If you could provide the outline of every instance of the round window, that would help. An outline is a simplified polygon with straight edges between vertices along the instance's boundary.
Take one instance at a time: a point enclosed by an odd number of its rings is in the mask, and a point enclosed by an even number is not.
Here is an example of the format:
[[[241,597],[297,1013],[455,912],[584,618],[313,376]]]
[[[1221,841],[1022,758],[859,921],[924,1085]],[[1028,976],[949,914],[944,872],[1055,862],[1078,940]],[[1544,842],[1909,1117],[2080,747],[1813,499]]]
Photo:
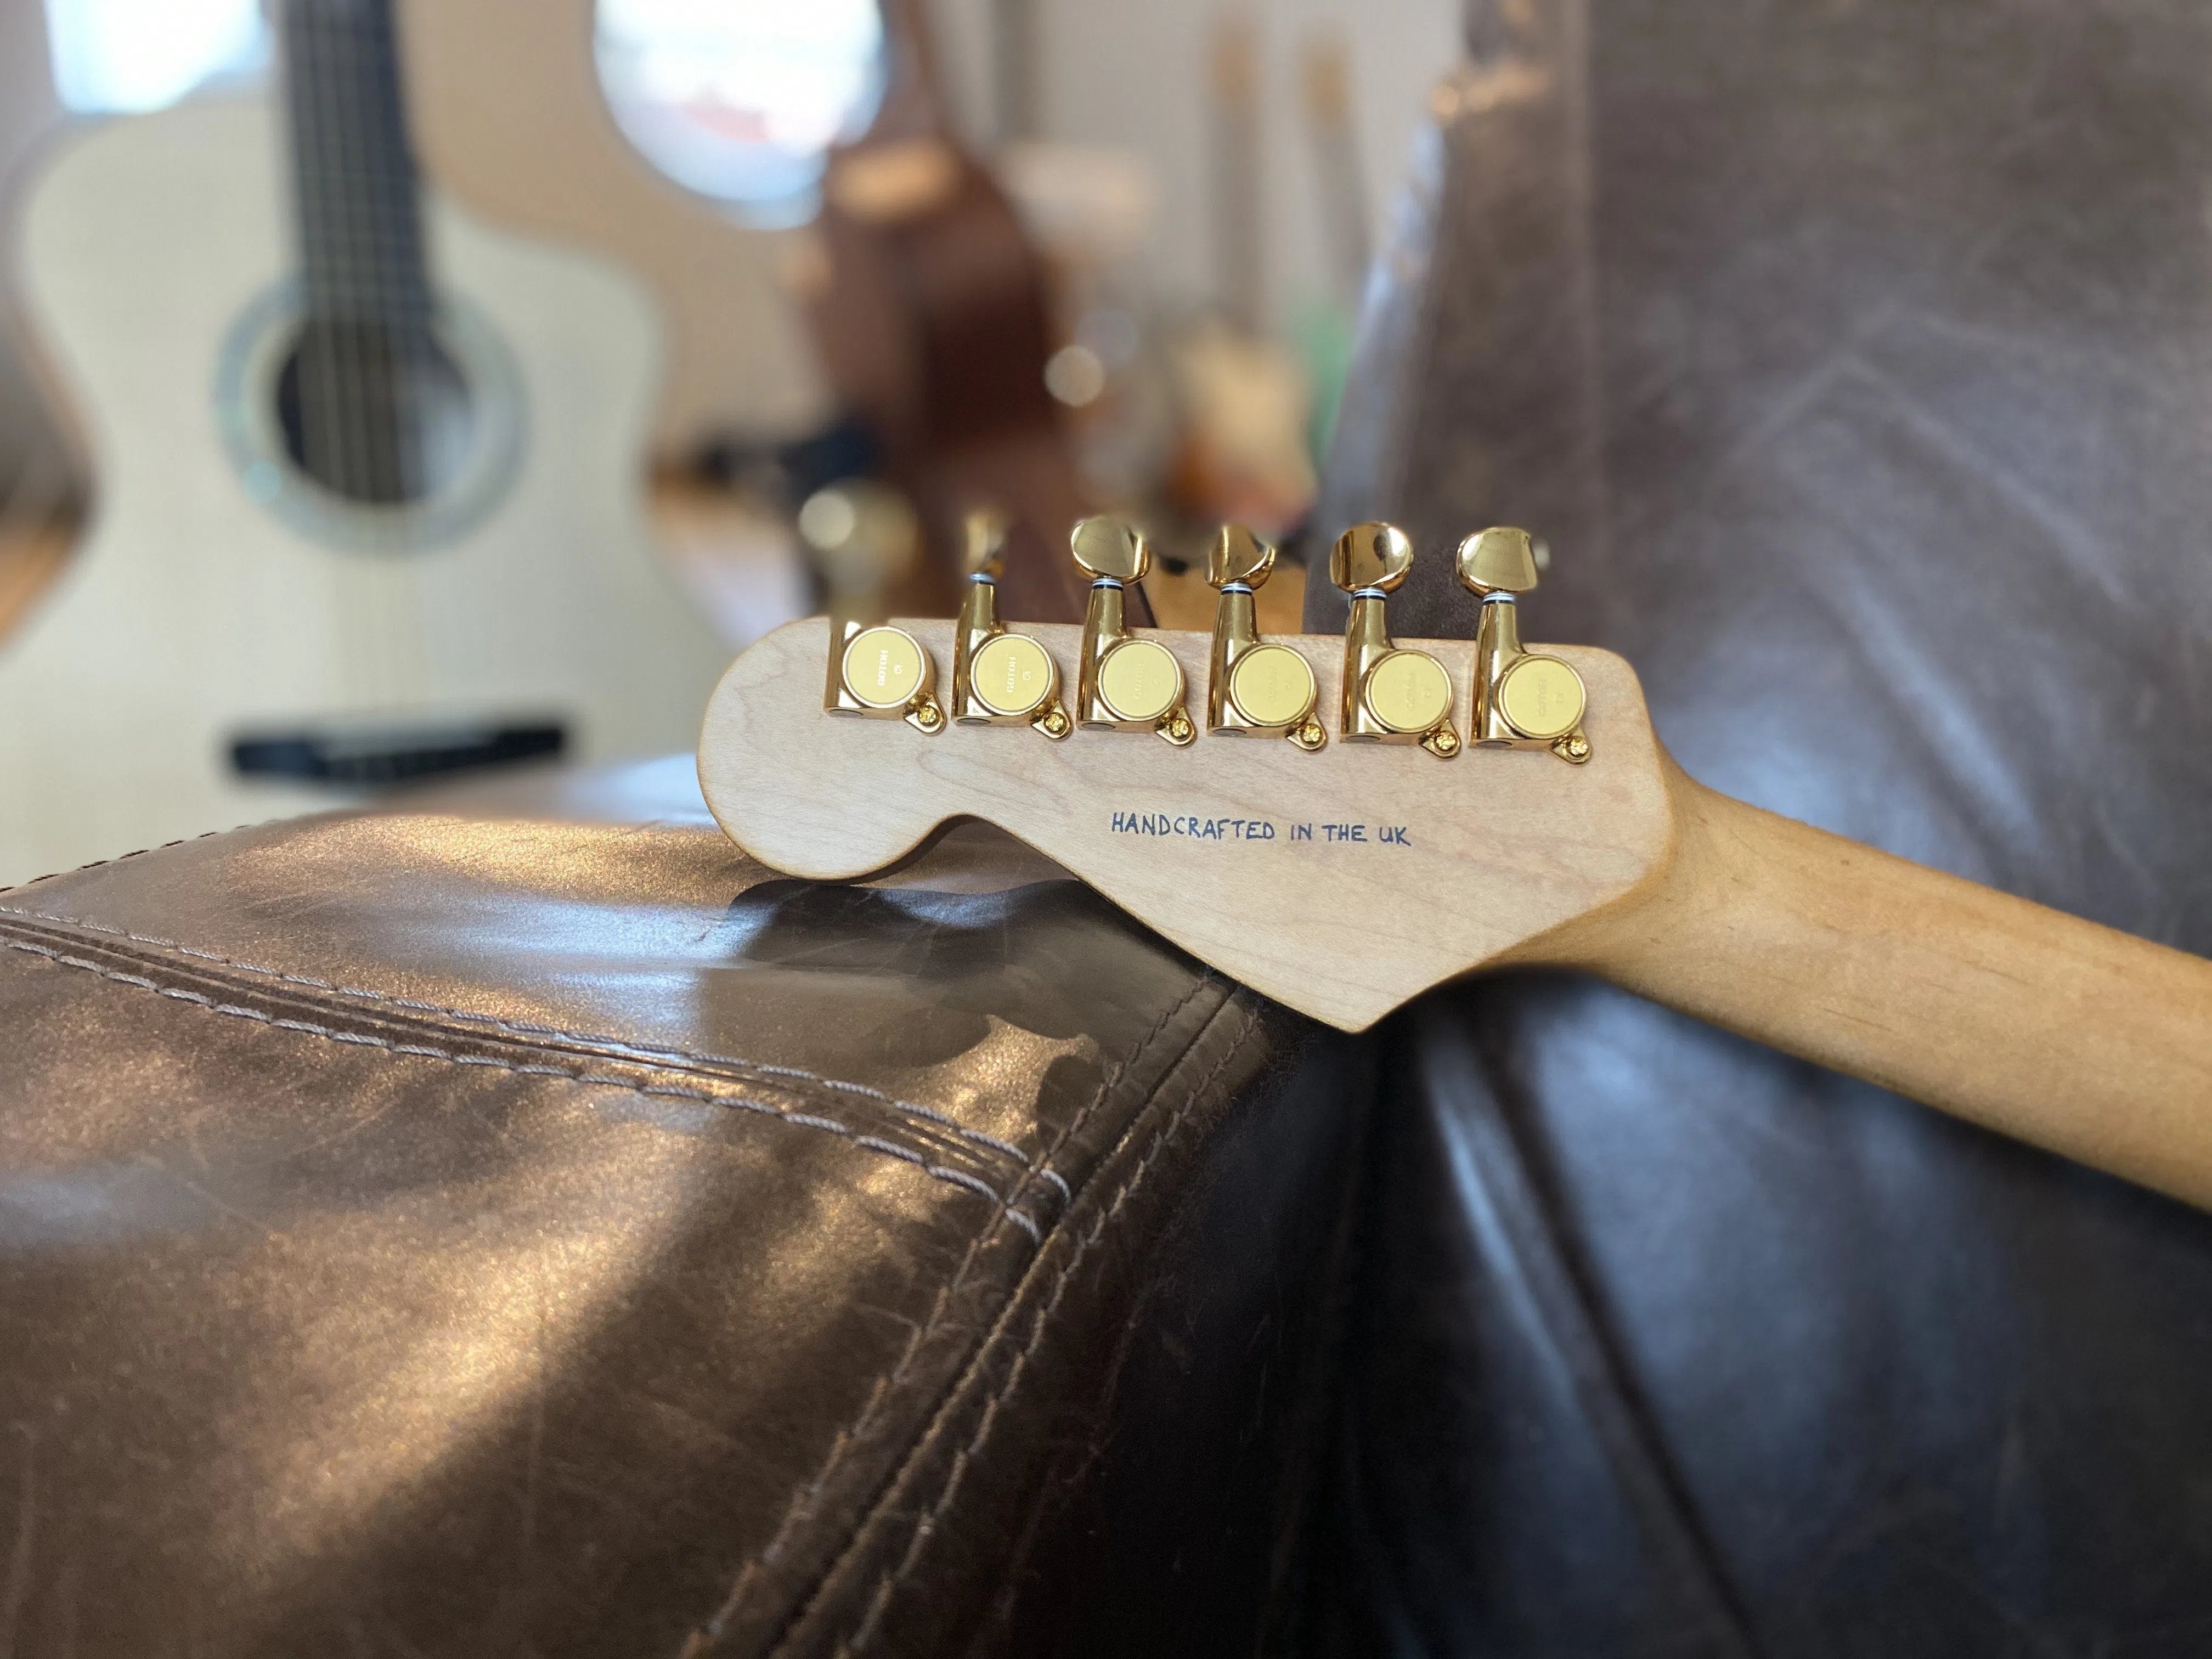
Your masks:
[[[877,0],[599,0],[595,48],[600,82],[617,125],[649,162],[678,184],[727,205],[748,222],[769,226],[799,223],[813,216],[830,147],[860,135],[873,118],[883,88],[884,37]]]

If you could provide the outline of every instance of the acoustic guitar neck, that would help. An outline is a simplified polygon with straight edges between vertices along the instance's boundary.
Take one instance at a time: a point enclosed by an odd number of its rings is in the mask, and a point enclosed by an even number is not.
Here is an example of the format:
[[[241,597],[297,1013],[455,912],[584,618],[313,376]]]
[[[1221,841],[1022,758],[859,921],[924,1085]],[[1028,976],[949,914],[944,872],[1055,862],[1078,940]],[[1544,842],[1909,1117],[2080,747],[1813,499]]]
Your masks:
[[[437,340],[435,302],[424,242],[417,173],[408,139],[392,0],[287,0],[282,13],[284,98],[302,304],[299,345],[279,393],[286,426],[301,470],[343,499],[381,506],[404,503],[429,494],[442,480],[465,402],[459,375]]]

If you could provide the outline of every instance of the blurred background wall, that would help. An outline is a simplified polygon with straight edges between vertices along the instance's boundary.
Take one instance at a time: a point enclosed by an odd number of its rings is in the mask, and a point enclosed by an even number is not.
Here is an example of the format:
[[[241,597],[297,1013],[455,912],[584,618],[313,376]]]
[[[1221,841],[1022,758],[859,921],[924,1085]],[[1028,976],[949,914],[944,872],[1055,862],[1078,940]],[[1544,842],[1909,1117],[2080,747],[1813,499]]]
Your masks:
[[[1303,548],[1370,264],[1432,92],[1460,62],[1456,0],[51,0],[0,3],[0,880],[480,766],[665,752],[693,741],[701,703],[730,653],[811,608],[847,622],[951,611],[974,514],[1001,526],[1008,615],[1073,621],[1085,600],[1065,538],[1081,515],[1111,511],[1142,524],[1159,557],[1132,611],[1139,625],[1206,626],[1202,548],[1222,522],[1244,523],[1291,553],[1261,601],[1264,628],[1297,626]]]
[[[1210,246],[1213,209],[1207,174],[1210,36],[1224,15],[1249,17],[1259,33],[1264,238],[1271,306],[1279,307],[1327,286],[1330,257],[1300,114],[1300,50],[1316,30],[1339,33],[1349,50],[1352,112],[1373,234],[1378,234],[1431,88],[1458,60],[1459,6],[1451,0],[1267,0],[1253,7],[1216,7],[1197,0],[1036,0],[1040,70],[1036,94],[1042,137],[1125,149],[1143,159],[1158,187],[1156,216],[1143,263],[1165,296],[1193,301],[1217,297]],[[991,62],[994,0],[935,0],[933,10],[960,112],[975,137],[1005,131],[1008,124],[993,95]]]
[[[1259,58],[1260,250],[1267,319],[1278,323],[1331,289],[1333,252],[1300,111],[1300,53],[1318,31],[1334,31],[1348,49],[1352,124],[1371,235],[1377,234],[1430,88],[1455,60],[1457,16],[1452,0],[1262,0],[1257,6],[1219,8],[1185,0],[1039,0],[1018,10],[1003,0],[928,0],[927,9],[955,124],[964,137],[987,151],[1020,125],[1006,93],[1002,42],[1006,29],[1025,28],[1032,43],[1031,137],[1113,149],[1140,168],[1151,208],[1130,269],[1152,299],[1173,307],[1221,299],[1214,179],[1207,161],[1215,98],[1209,82],[1210,39],[1224,16],[1244,16],[1254,25]],[[57,94],[46,17],[86,0],[0,0],[0,191],[15,194],[44,138],[70,118]],[[404,15],[418,35],[434,31],[440,63],[473,75],[495,64],[522,82],[545,55],[542,43],[514,37],[514,19],[527,14],[538,34],[588,28],[592,0],[438,0]],[[475,143],[490,122],[465,97],[432,110],[417,96],[418,137],[435,174],[462,191],[508,202],[548,187],[538,156]],[[16,334],[0,337],[0,480],[8,479],[52,442]],[[731,393],[732,401],[802,425],[821,397],[795,338],[755,351],[756,385]],[[739,286],[730,300],[735,334],[769,325],[744,309],[759,300]]]

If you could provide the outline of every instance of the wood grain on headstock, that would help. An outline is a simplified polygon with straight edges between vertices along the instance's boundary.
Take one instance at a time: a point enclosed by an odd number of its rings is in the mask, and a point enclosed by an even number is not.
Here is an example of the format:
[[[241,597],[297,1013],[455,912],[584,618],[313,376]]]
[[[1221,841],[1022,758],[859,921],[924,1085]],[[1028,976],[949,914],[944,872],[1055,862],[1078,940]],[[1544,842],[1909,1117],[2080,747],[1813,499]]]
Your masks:
[[[1664,858],[1671,830],[1662,763],[1634,672],[1620,657],[1595,648],[1549,647],[1572,662],[1589,686],[1591,762],[1576,768],[1545,752],[1475,750],[1443,763],[1413,747],[1340,742],[1309,756],[1282,738],[1206,736],[1181,750],[1145,733],[1080,731],[1057,744],[1024,727],[961,726],[930,738],[902,722],[830,716],[820,708],[828,625],[817,617],[788,625],[748,650],[725,676],[708,708],[701,746],[701,782],[717,819],[748,852],[781,871],[820,879],[848,879],[896,862],[946,820],[969,816],[992,822],[1072,869],[1121,907],[1227,974],[1285,1004],[1345,1030],[1362,1030],[1406,1000],[1630,891]],[[1275,636],[1307,656],[1319,681],[1321,710],[1335,708],[1343,647],[1334,636]],[[1183,663],[1190,707],[1203,714],[1210,635],[1154,633]],[[1470,641],[1407,641],[1442,659],[1454,679],[1462,726],[1469,703]],[[949,678],[953,630],[947,621],[900,621],[934,656],[941,695]],[[1058,659],[1064,689],[1075,682],[1079,628],[1025,626]]]

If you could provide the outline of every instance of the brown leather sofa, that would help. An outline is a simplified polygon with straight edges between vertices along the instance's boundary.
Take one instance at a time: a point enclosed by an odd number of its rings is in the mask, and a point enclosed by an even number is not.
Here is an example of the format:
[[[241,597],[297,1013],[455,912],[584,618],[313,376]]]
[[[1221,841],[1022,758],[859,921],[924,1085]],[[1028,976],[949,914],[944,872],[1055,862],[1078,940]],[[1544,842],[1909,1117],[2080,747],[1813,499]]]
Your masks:
[[[1285,1544],[1312,1500],[1370,1062],[1160,945],[1072,880],[996,836],[956,835],[908,874],[853,888],[809,887],[750,865],[712,825],[684,759],[616,773],[433,794],[385,810],[240,830],[96,866],[0,894],[0,1498],[13,1544],[0,1620],[17,1653],[659,1653],[1166,1650],[1249,1646],[1297,1581]]]
[[[1361,1042],[1322,1034],[1199,969],[1046,866],[976,831],[878,883],[810,888],[750,866],[712,830],[680,763],[473,790],[164,848],[0,894],[0,1636],[9,1653],[739,1654],[2201,1655],[2212,1639],[2212,1227],[2199,1215],[1567,975],[1502,975],[1431,996]],[[1639,664],[1662,735],[1693,775],[1760,804],[2184,948],[2212,951],[2212,563],[2203,555],[2212,390],[2212,15],[2174,0],[1524,4],[1477,11],[1375,300],[1321,521],[1392,516],[1428,551],[1482,522],[1530,523],[1556,553],[1529,634],[1613,646]],[[1471,632],[1472,617],[1435,562],[1398,605],[1403,632]]]
[[[1607,644],[1638,664],[1660,735],[1692,776],[1760,805],[2154,939],[2212,955],[2212,9],[2177,0],[1820,0],[1500,3],[1472,16],[1475,61],[1445,88],[1374,311],[1321,520],[1395,519],[1426,549],[1493,520],[1542,529],[1555,564],[1522,611],[1529,637]],[[1322,1548],[1338,1651],[1462,1656],[2199,1656],[2212,1650],[2212,1226],[2203,1216],[1574,977],[1500,975],[1424,1000],[1389,1031]],[[1401,601],[1407,633],[1471,634],[1472,604],[1434,560]],[[1309,627],[1336,625],[1335,595],[1310,589]]]

